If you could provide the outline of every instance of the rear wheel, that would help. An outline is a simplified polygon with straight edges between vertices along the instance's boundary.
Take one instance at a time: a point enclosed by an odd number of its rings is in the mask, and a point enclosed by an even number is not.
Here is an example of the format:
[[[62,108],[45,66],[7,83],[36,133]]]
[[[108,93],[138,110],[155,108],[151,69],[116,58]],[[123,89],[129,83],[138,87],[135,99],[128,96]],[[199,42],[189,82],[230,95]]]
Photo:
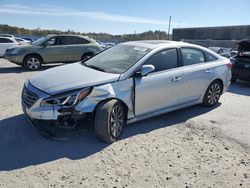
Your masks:
[[[109,101],[101,102],[97,107],[95,117],[95,132],[98,139],[104,142],[108,143],[112,143],[114,142],[121,136],[123,128],[126,124],[126,117],[127,119],[126,111],[124,108],[123,104],[117,100],[111,100]]]
[[[24,59],[23,66],[27,69],[32,71],[37,70],[40,68],[41,68],[42,64],[42,60],[39,56],[35,55],[30,55],[28,56]]]
[[[212,82],[207,89],[203,99],[203,105],[208,106],[213,106],[217,104],[222,93],[222,85],[219,81],[215,80],[217,81]]]

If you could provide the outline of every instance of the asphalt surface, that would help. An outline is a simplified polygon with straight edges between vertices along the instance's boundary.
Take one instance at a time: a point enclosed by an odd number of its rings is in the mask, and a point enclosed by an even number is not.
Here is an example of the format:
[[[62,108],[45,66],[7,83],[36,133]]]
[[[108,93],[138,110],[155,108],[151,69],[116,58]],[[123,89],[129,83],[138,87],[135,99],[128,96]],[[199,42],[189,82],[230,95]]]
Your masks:
[[[231,85],[230,89],[221,97],[220,102],[216,107],[208,108],[198,105],[169,113],[132,124],[125,128],[124,133],[121,140],[109,146],[97,141],[91,128],[81,128],[63,134],[69,137],[69,141],[59,142],[53,142],[42,137],[36,130],[31,128],[21,110],[20,97],[24,82],[30,77],[38,72],[27,71],[21,67],[0,58],[0,187],[49,187],[68,186],[74,187],[82,184],[86,187],[109,187],[113,186],[120,187],[185,187],[250,187],[249,179],[250,146],[250,83],[241,81]],[[43,71],[56,65],[44,66]]]

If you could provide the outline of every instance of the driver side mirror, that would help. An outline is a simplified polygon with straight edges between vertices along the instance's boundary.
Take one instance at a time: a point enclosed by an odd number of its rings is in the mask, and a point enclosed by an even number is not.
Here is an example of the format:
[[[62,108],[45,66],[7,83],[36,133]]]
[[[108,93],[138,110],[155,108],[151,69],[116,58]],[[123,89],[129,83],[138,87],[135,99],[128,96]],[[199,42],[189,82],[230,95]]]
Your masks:
[[[154,65],[143,65],[140,72],[141,76],[145,76],[154,71],[155,69]]]

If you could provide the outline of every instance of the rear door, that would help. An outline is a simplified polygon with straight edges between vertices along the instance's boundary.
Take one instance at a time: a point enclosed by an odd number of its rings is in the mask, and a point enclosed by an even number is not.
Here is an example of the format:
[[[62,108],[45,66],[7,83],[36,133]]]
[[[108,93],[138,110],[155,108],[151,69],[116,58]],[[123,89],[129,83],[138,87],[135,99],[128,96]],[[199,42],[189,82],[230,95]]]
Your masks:
[[[67,36],[68,45],[67,50],[68,48],[68,60],[74,62],[74,61],[78,61],[81,60],[82,56],[86,51],[86,44],[87,44],[90,42],[80,37],[74,36]]]
[[[183,77],[185,84],[182,95],[183,104],[184,103],[192,102],[200,98],[201,95],[211,82],[214,76],[215,67],[211,61],[207,62],[206,58],[206,54],[202,51],[198,49],[194,48],[185,47],[181,48],[183,72]]]
[[[67,48],[67,42],[64,38],[64,37],[57,36],[49,39],[46,43],[47,46],[44,47],[40,49],[40,54],[41,52],[44,62],[44,63],[57,62],[66,62],[68,61]]]
[[[171,107],[175,106],[180,104],[180,100],[183,89],[183,78],[182,80],[183,74],[181,68],[179,67],[179,63],[177,54],[177,49],[173,48],[174,49],[167,49],[162,51],[155,54],[148,60],[143,64],[148,65],[155,65],[155,71],[151,73],[146,76],[135,77],[135,112],[136,116],[138,116],[162,110]]]

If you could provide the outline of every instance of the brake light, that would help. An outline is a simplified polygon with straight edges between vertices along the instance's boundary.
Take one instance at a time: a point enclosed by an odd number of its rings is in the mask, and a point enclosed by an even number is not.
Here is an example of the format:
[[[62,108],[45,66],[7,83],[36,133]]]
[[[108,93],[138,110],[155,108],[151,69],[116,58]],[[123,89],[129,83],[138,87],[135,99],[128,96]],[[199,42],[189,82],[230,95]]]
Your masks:
[[[233,65],[233,63],[231,61],[227,63],[227,67],[230,69],[232,69]]]

